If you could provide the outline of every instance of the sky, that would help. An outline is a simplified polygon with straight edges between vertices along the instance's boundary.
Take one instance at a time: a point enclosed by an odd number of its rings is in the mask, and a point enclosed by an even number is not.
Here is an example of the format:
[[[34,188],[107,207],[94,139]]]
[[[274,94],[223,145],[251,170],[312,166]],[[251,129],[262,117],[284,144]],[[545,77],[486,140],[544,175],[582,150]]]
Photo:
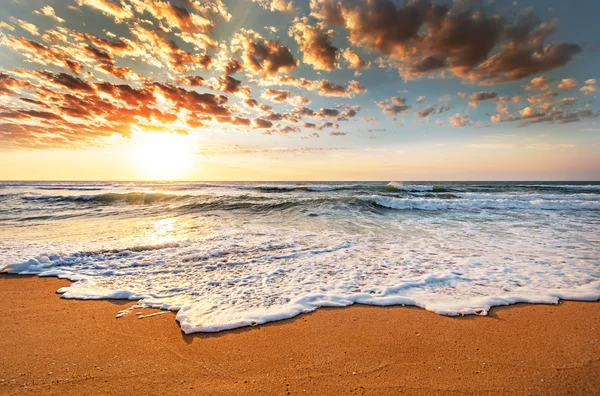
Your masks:
[[[309,0],[3,0],[0,5],[0,180],[562,180],[600,180],[600,125],[597,83],[600,58],[599,1],[531,0],[527,1],[481,0]]]

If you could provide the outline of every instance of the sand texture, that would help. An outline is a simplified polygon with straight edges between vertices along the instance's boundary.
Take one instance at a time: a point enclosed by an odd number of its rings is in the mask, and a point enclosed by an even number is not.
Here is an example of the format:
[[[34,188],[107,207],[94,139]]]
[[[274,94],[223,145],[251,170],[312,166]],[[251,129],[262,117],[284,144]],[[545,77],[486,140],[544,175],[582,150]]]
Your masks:
[[[564,302],[558,306],[523,305],[493,309],[488,317],[444,317],[418,308],[357,306],[340,309],[325,309],[290,320],[215,334],[183,335],[172,313],[138,319],[137,311],[146,316],[157,311],[137,309],[123,318],[115,319],[118,311],[135,303],[122,301],[79,301],[62,299],[54,292],[69,283],[59,279],[2,275],[0,279],[0,394],[84,395],[293,394],[491,394],[600,394],[600,303]]]

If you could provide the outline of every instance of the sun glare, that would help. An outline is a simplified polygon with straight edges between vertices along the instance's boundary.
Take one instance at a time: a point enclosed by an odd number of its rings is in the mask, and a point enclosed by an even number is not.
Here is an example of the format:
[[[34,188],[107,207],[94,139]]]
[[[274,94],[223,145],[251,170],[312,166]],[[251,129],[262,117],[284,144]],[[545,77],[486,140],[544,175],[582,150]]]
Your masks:
[[[147,133],[137,137],[135,146],[131,153],[133,159],[140,170],[146,178],[157,180],[170,180],[183,178],[187,172],[191,169],[193,162],[193,145],[188,136],[168,133]]]

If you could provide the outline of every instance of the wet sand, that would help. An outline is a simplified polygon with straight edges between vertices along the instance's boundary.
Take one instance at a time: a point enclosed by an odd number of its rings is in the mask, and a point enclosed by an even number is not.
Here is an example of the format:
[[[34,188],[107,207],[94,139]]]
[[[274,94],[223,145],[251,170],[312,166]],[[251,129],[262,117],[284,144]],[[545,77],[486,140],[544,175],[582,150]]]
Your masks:
[[[323,309],[290,320],[215,334],[182,335],[173,313],[138,319],[134,312],[152,313],[156,310],[136,310],[121,319],[114,318],[118,311],[135,304],[128,301],[79,301],[62,299],[54,292],[69,283],[59,279],[0,275],[0,394],[96,395],[287,394],[453,394],[462,393],[511,394],[600,394],[600,302],[563,302],[559,306],[525,305],[497,308],[486,317],[448,318],[413,307],[377,307],[357,306],[339,309]]]

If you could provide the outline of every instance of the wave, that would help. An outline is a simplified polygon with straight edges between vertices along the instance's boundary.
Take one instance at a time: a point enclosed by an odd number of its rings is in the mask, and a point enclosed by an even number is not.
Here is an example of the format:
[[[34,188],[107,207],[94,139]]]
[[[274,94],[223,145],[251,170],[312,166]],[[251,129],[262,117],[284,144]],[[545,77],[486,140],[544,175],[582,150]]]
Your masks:
[[[104,189],[105,188],[99,187],[58,187],[60,186],[47,187],[43,186],[45,187],[38,187],[35,189],[42,190],[56,190],[77,191],[100,191]]]
[[[380,196],[368,196],[359,198],[366,202],[375,204],[384,208],[400,210],[424,210],[428,211],[457,210],[472,211],[488,209],[506,210],[510,209],[521,210],[600,210],[600,202],[594,201],[585,201],[535,200],[525,201],[501,199],[474,200],[454,199],[449,200],[439,199],[411,198],[399,198]]]
[[[389,182],[385,187],[386,190],[393,191],[418,192],[444,192],[449,191],[441,186],[431,185],[405,185],[400,182]]]
[[[326,191],[345,190],[349,190],[358,188],[362,188],[365,186],[358,184],[352,184],[348,185],[314,185],[308,186],[305,188],[309,191],[314,191],[318,192],[321,191],[325,192]]]
[[[545,194],[530,193],[524,194],[509,194],[487,193],[472,193],[469,192],[465,193],[454,193],[457,198],[478,200],[479,199],[492,199],[496,200],[500,199],[505,200],[530,201],[539,200],[561,200],[570,201],[574,200],[579,201],[600,201],[600,195],[591,193],[565,194],[551,194],[553,193]]]
[[[248,211],[256,214],[261,213],[280,212],[300,206],[316,207],[320,204],[330,203],[334,203],[339,200],[333,199],[320,199],[298,200],[255,200],[238,199],[234,200],[228,199],[216,199],[200,202],[196,202],[182,205],[174,209],[179,212],[187,213],[191,213],[199,211]]]
[[[125,202],[129,204],[148,204],[158,202],[162,202],[183,199],[190,196],[153,192],[131,192],[127,193],[108,193],[92,195],[26,195],[21,198],[30,201],[65,202],[93,202],[103,204],[108,204],[121,202]]]
[[[515,187],[521,187],[551,189],[563,189],[570,190],[568,189],[581,190],[600,190],[600,184],[586,184],[588,185],[579,184],[575,185],[571,184],[560,185],[552,184],[520,184]]]
[[[353,190],[359,188],[374,188],[371,186],[356,184],[350,184],[346,185],[334,184],[308,185],[281,185],[276,184],[272,185],[258,185],[251,188],[263,191],[298,191],[321,192],[326,192],[342,190]]]
[[[600,198],[593,194],[577,195],[539,194],[512,195],[508,194],[450,193],[433,193],[433,186],[402,186],[407,188],[422,187],[421,191],[411,192],[405,191],[401,194],[387,194],[383,192],[370,191],[370,195],[353,194],[349,195],[265,195],[248,193],[241,195],[210,195],[176,194],[153,192],[108,193],[91,195],[31,195],[21,196],[25,200],[51,203],[64,202],[106,205],[121,204],[133,205],[172,204],[166,210],[187,213],[201,211],[247,211],[261,213],[275,212],[299,207],[310,209],[325,207],[344,210],[347,206],[356,206],[366,209],[375,209],[379,207],[400,210],[420,210],[431,211],[454,210],[472,211],[489,209],[498,210],[600,210]],[[319,186],[304,186],[303,189]],[[272,186],[259,186],[264,189]],[[281,190],[287,186],[278,186]],[[423,187],[432,187],[430,191]]]
[[[303,191],[322,192],[341,190],[350,190],[358,188],[373,188],[375,185],[359,184],[338,184],[340,183],[329,184],[325,183],[321,184],[278,184],[231,184],[191,183],[193,184],[175,185],[167,185],[145,184],[137,186],[129,186],[132,187],[146,187],[151,188],[155,187],[164,189],[170,191],[178,191],[210,189],[252,190],[272,192]]]
[[[108,188],[113,187],[124,186],[123,184],[103,183],[46,183],[34,182],[30,183],[8,182],[0,182],[0,187],[34,187],[40,189],[61,189],[80,188],[99,187]]]

